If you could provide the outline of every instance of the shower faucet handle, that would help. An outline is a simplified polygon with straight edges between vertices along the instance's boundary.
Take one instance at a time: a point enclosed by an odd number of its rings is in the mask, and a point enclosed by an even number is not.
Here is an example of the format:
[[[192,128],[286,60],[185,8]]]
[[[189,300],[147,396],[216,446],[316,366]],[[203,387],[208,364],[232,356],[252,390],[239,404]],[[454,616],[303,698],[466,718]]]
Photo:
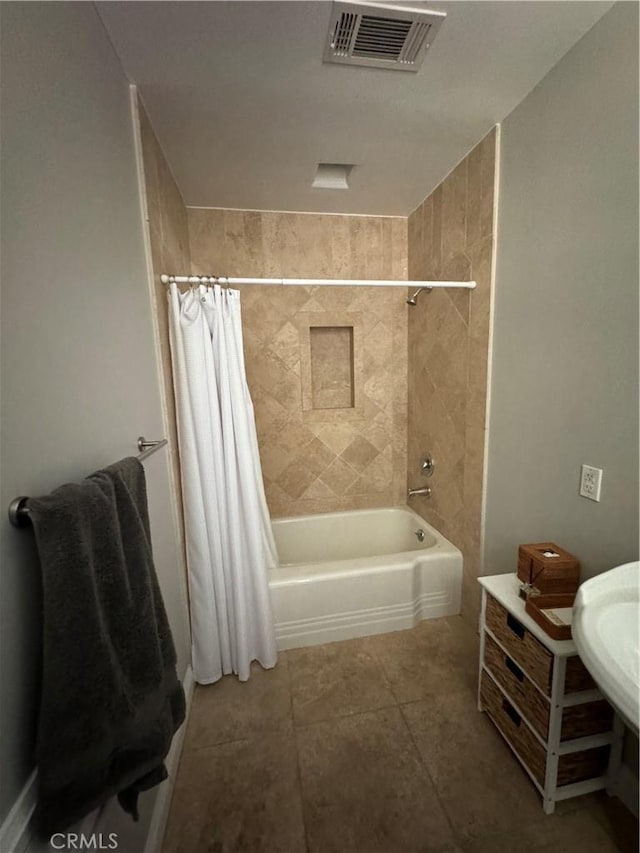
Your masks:
[[[433,458],[430,453],[426,453],[422,458],[420,464],[420,470],[422,475],[426,477],[430,477],[434,474],[435,462]]]

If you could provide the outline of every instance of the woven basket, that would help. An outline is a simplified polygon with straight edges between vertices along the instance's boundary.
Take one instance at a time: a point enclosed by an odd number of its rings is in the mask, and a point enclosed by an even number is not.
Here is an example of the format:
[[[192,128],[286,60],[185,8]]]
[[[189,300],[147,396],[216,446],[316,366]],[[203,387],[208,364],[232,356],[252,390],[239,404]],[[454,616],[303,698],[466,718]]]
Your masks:
[[[504,696],[488,674],[482,672],[480,696],[485,709],[496,726],[542,787],[544,787],[546,766],[546,751],[521,716]],[[559,756],[557,780],[559,786],[599,776],[606,771],[609,754],[609,747],[605,746]]]
[[[496,644],[490,636],[485,635],[485,664],[494,678],[516,705],[539,734],[546,740],[548,736],[550,713],[550,704],[512,659]],[[604,699],[563,708],[561,734],[561,741],[611,731],[613,719],[613,709]]]
[[[553,654],[541,643],[514,617],[498,602],[493,597],[487,596],[486,621],[487,626],[510,656],[539,687],[546,695],[550,695],[553,664]]]

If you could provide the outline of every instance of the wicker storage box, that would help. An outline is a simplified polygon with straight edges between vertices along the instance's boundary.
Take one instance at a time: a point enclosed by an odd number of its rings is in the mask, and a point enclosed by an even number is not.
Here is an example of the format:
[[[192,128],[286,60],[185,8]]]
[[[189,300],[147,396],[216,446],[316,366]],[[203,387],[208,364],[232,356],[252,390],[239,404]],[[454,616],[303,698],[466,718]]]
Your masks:
[[[578,656],[567,658],[564,689],[567,694],[596,689],[596,684],[586,669]]]
[[[520,581],[531,586],[541,594],[576,593],[578,588],[580,570],[579,561],[573,555],[553,543],[546,543],[524,544],[519,546],[518,553],[518,567],[517,574]]]
[[[485,662],[496,681],[513,700],[539,734],[546,740],[548,736],[550,713],[550,704],[512,659],[487,635],[485,639]],[[607,732],[612,728],[613,712],[606,700],[595,700],[584,704],[566,707],[562,710],[561,741]]]
[[[491,596],[487,596],[486,619],[487,628],[492,632],[502,647],[512,659],[540,688],[548,697],[551,693],[551,682],[553,671],[553,655],[511,614],[496,600]],[[567,694],[594,689],[596,685],[577,655],[567,659],[564,690]]]
[[[503,694],[487,673],[483,671],[481,679],[481,699],[486,710],[496,726],[540,784],[544,786],[547,756],[544,746],[539,742],[527,724],[511,703]],[[559,755],[557,784],[560,786],[601,775],[606,771],[610,747],[604,746],[576,752]]]
[[[551,683],[553,667],[553,655],[511,614],[493,597],[488,596],[486,610],[486,625],[511,658],[538,686],[548,697],[551,692]]]

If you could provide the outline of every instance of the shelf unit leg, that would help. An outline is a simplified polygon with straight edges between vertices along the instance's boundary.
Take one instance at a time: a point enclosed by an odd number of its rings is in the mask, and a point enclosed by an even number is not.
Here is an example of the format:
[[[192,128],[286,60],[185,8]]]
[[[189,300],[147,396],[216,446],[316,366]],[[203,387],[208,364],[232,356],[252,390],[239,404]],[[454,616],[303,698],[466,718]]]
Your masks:
[[[562,706],[566,669],[566,658],[561,656],[555,656],[553,667],[551,695],[549,728],[547,746],[547,760],[545,772],[543,809],[546,814],[553,814],[555,807],[559,759],[559,750],[561,735],[562,713]]]
[[[478,678],[477,699],[477,706],[479,711],[482,712],[483,708],[480,692],[481,685],[482,669],[484,661],[485,649],[485,630],[486,606],[487,592],[483,587],[482,594],[480,621],[480,639],[479,662]]]
[[[615,714],[613,724],[613,739],[611,745],[609,759],[606,774],[606,791],[609,796],[616,796],[617,788],[616,787],[622,762],[622,755],[625,730],[625,726],[618,714]]]

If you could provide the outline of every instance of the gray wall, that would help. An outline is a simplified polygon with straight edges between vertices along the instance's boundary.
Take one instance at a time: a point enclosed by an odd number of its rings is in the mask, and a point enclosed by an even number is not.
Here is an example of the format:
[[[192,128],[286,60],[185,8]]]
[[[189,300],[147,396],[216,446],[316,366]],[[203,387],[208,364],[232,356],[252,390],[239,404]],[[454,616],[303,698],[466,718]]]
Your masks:
[[[618,3],[573,48],[503,123],[487,482],[484,575],[515,571],[518,543],[552,540],[580,557],[583,579],[638,556],[638,8],[636,3]],[[578,496],[581,463],[604,468],[601,503],[595,503]]]
[[[1,593],[0,824],[31,772],[39,677],[40,580],[31,531],[14,530],[6,521],[5,508],[14,495],[44,493],[65,481],[75,479],[136,450],[136,436],[161,437],[163,426],[137,184],[128,84],[92,3],[2,3],[2,386],[2,424],[0,508]],[[181,677],[187,667],[189,651],[187,621],[171,503],[166,452],[162,451],[145,462],[156,564],[176,642]]]

